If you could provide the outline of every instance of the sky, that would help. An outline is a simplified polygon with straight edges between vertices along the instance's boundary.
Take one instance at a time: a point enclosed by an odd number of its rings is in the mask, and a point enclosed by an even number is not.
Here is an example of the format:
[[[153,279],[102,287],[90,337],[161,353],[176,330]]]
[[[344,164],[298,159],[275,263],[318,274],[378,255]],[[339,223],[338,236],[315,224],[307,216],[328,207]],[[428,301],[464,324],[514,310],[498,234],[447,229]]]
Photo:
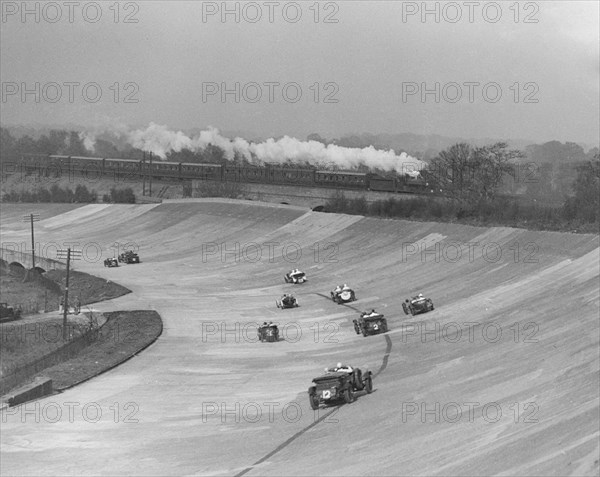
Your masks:
[[[410,133],[472,138],[521,138],[540,142],[554,140],[599,144],[599,62],[599,1],[476,2],[337,1],[333,2],[222,2],[182,1],[24,2],[2,1],[0,76],[2,84],[1,124],[6,125],[77,125],[96,130],[144,128],[152,123],[175,131],[212,128],[265,138],[286,135],[302,139],[314,132],[328,139],[354,133]]]

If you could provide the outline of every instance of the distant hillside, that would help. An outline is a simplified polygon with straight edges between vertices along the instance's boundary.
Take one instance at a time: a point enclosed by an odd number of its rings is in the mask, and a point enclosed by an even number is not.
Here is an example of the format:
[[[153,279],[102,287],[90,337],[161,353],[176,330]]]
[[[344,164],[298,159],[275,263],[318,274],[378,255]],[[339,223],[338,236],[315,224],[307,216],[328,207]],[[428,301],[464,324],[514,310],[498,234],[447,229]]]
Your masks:
[[[481,146],[498,142],[507,142],[511,148],[520,149],[526,151],[537,151],[535,141],[524,139],[476,138],[448,137],[434,134],[430,135],[422,135],[410,133],[388,134],[381,134],[361,133],[359,134],[347,135],[338,139],[324,140],[316,134],[310,135],[307,139],[314,139],[323,142],[336,144],[341,146],[362,148],[372,146],[378,149],[393,149],[397,152],[404,151],[413,156],[426,160],[430,160],[443,150],[457,143],[466,142],[477,146]],[[586,144],[565,143],[578,147],[579,151],[575,153],[571,150],[571,155],[579,155],[579,152],[585,156],[585,151],[594,147]],[[549,147],[545,147],[542,151],[555,155],[563,153],[558,151],[550,152],[554,148],[562,143],[552,140]],[[541,159],[537,153],[536,158],[531,160],[541,160],[554,161],[554,159]]]

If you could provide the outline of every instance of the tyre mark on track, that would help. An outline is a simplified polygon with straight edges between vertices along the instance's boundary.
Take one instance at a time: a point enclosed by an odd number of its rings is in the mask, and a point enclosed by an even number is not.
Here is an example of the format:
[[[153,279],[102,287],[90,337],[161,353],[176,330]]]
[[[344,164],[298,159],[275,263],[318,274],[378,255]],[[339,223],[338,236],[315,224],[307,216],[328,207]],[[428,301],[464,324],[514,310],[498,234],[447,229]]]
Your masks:
[[[239,473],[234,476],[236,477],[241,477],[252,470],[259,465],[285,448],[298,438],[324,420],[339,409],[343,405],[339,405],[332,408],[322,416],[309,425],[302,429],[257,461]],[[382,360],[382,363],[378,371],[373,374],[373,377],[376,377],[386,369],[392,348],[392,340],[388,335],[384,335],[386,343],[386,350]],[[319,294],[318,295],[328,298],[325,295]]]
[[[321,417],[306,427],[302,429],[282,443],[272,451],[241,472],[235,475],[235,477],[240,477],[244,475],[248,472],[254,469],[254,467],[262,463],[266,460],[285,448],[286,447],[299,437],[318,424],[339,409],[340,404],[329,411]]]
[[[391,354],[392,345],[392,341],[390,337],[386,334],[387,335],[384,335],[386,342],[386,351],[383,358],[382,363],[379,369],[376,373],[373,374],[374,377],[376,377],[385,370],[388,364],[390,354]]]

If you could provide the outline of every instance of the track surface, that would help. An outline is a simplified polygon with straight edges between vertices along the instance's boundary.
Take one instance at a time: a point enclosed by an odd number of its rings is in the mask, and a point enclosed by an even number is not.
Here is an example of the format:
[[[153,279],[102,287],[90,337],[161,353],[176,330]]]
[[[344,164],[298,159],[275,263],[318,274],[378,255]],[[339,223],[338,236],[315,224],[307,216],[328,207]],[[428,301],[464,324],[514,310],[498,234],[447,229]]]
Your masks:
[[[75,268],[114,280],[133,290],[133,294],[96,306],[102,311],[155,308],[165,321],[164,333],[154,345],[123,365],[69,391],[1,413],[1,475],[599,475],[599,245],[597,236],[385,220],[315,213],[292,207],[222,200],[198,200],[194,202],[169,201],[160,205],[84,206],[73,209],[43,208],[43,221],[36,223],[36,239],[42,243],[76,241],[87,250],[89,260],[75,263]],[[361,395],[351,404],[310,411],[306,391],[313,377],[338,360],[377,372],[372,395]],[[354,333],[352,322],[357,310],[374,308],[387,316],[390,333],[364,338]],[[20,222],[24,207],[3,205],[2,242],[29,242],[27,225]],[[143,263],[111,269],[102,267],[102,259],[113,255],[115,243],[136,242]],[[401,300],[420,291],[433,298],[436,310],[410,318],[402,313]],[[255,343],[255,323],[267,320],[281,322],[286,343]],[[341,307],[327,299],[329,290],[343,281],[354,287],[360,301]],[[307,271],[309,282],[296,286],[283,284],[283,273],[293,266]],[[275,299],[288,290],[297,294],[301,307],[284,311],[275,308]],[[93,242],[103,249],[97,259]]]

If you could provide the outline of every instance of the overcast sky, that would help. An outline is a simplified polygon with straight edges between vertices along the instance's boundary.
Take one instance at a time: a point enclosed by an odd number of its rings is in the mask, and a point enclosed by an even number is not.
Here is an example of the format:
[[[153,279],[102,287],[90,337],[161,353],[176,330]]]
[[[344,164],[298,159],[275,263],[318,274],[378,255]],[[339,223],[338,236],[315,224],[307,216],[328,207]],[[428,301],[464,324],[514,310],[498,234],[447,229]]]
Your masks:
[[[430,12],[423,17],[422,2],[197,2],[77,2],[72,8],[64,2],[2,2],[1,60],[2,101],[1,120],[3,124],[76,124],[94,127],[140,127],[152,122],[175,129],[216,127],[224,131],[241,131],[265,137],[287,135],[303,138],[314,132],[330,138],[353,132],[437,134],[473,138],[524,138],[540,142],[554,139],[598,144],[599,121],[599,2],[427,2]],[[232,12],[222,17],[223,4]],[[23,16],[23,4],[33,12]],[[222,97],[223,86],[231,92]],[[423,87],[430,91],[422,97]]]

